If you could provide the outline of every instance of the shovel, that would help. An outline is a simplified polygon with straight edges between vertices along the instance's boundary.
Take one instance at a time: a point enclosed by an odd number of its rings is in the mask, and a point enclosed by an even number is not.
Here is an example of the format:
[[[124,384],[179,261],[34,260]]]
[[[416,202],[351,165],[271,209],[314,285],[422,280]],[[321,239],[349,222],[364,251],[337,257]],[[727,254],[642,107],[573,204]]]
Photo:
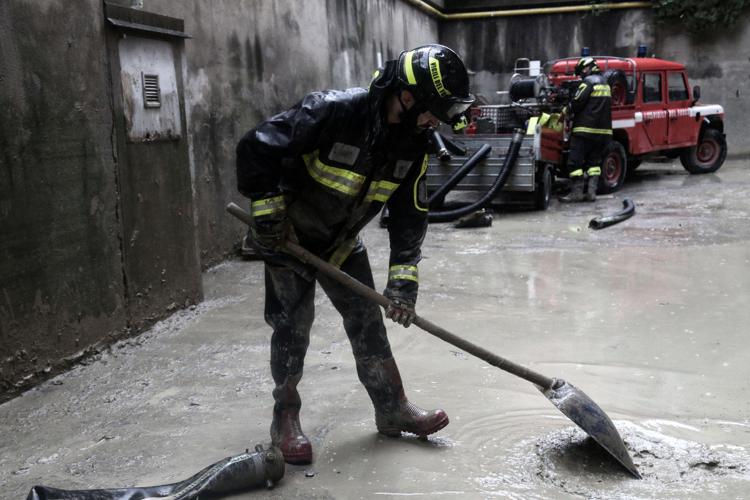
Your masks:
[[[422,317],[417,316],[412,323],[434,336],[494,366],[533,383],[547,398],[557,408],[591,437],[631,473],[636,479],[642,477],[635,466],[615,426],[603,410],[580,389],[561,379],[547,377],[493,353],[458,336],[434,324]],[[388,308],[393,303],[389,299],[293,242],[286,241],[283,246],[284,251],[332,279],[337,281],[352,291],[376,303],[384,308]],[[227,205],[227,211],[248,225],[252,223],[252,216],[234,203]]]

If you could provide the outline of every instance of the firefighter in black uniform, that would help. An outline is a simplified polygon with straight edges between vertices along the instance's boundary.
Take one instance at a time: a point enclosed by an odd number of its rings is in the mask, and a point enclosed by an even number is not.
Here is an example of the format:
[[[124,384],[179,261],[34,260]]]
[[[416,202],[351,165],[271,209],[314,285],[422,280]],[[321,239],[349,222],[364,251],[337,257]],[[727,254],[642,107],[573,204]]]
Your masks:
[[[570,110],[573,114],[572,133],[568,163],[571,190],[569,194],[559,199],[563,202],[595,201],[603,157],[603,153],[612,136],[611,103],[611,89],[596,63],[592,57],[582,57],[575,66],[575,74],[584,78],[570,103]]]
[[[251,240],[265,260],[265,320],[274,329],[271,341],[271,370],[275,385],[271,437],[289,463],[311,463],[312,446],[299,425],[300,397],[298,391],[314,313],[315,281],[321,286],[343,318],[356,362],[357,374],[374,404],[377,431],[392,437],[406,431],[422,436],[436,432],[449,422],[444,410],[425,411],[407,401],[379,308],[329,278],[315,275],[310,268],[277,250],[286,238],[291,238],[368,286],[375,287],[367,254],[358,233],[386,204],[390,213],[388,228],[391,249],[386,294],[396,305],[385,312],[387,317],[407,327],[413,319],[417,296],[419,251],[427,228],[426,171],[429,130],[440,122],[452,123],[460,118],[474,100],[469,91],[468,74],[461,59],[449,47],[429,45],[406,51],[377,71],[368,89],[312,92],[290,109],[267,120],[248,132],[237,145],[237,189],[249,199],[252,213]]]

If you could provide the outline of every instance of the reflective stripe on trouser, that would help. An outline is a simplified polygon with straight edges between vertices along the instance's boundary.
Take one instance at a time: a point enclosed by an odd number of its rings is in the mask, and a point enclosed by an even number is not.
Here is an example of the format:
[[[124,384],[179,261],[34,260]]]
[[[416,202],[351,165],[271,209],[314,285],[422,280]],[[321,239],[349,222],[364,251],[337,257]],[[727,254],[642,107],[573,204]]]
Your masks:
[[[577,169],[569,173],[569,177],[576,177],[583,176],[583,169]]]
[[[286,208],[283,195],[279,195],[273,197],[257,200],[250,203],[251,214],[255,217],[260,217],[269,216],[284,212]]]
[[[390,266],[388,280],[406,280],[418,282],[418,270],[417,266],[409,265],[394,265]]]
[[[373,181],[371,184],[367,194],[365,200],[369,202],[374,201],[385,203],[399,186],[400,185],[389,181],[381,180],[379,181]]]
[[[340,192],[349,196],[356,196],[359,192],[365,180],[365,176],[349,170],[325,164],[319,159],[319,151],[314,152],[303,156],[309,175],[316,181],[325,186]]]
[[[583,127],[579,126],[572,129],[572,133],[583,133],[601,135],[607,135],[612,136],[612,129],[598,129],[600,128]]]
[[[342,264],[349,256],[353,250],[357,245],[359,240],[358,237],[356,237],[346,240],[335,250],[333,254],[329,259],[329,263],[339,268]]]
[[[601,167],[597,166],[592,166],[594,167],[589,167],[587,170],[587,175],[590,176],[596,176],[601,175]]]
[[[300,406],[301,402],[296,387],[302,376],[305,355],[309,344],[309,336],[314,317],[315,281],[307,281],[290,269],[270,264],[265,264],[265,320],[273,329],[271,340],[271,370],[276,386],[273,392],[277,406]],[[316,279],[344,320],[344,327],[351,343],[356,360],[373,357],[385,359],[392,357],[391,351],[381,313],[377,305],[354,293],[336,281],[319,274]],[[375,288],[366,250],[350,255],[340,269],[367,286]]]

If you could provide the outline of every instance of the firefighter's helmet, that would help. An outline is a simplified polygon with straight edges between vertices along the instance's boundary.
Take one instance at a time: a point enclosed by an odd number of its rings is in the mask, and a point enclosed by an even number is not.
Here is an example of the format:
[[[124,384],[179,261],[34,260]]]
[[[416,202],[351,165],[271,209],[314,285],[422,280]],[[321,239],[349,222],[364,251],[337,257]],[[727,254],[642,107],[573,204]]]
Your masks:
[[[407,51],[401,53],[398,63],[398,77],[401,88],[410,91],[415,98],[416,103],[432,113],[435,117],[444,122],[451,124],[460,119],[462,115],[471,105],[475,99],[469,91],[469,80],[467,71],[461,58],[450,48],[437,44],[430,44]]]
[[[574,72],[577,77],[583,75],[586,69],[589,68],[591,73],[596,73],[600,71],[595,59],[589,56],[580,58],[576,65]]]

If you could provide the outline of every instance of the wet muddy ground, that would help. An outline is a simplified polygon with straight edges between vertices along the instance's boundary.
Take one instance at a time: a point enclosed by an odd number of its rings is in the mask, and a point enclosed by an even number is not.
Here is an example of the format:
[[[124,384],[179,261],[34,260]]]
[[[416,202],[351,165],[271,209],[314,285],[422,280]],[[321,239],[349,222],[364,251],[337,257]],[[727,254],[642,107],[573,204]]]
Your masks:
[[[429,440],[384,438],[375,433],[370,401],[359,383],[340,319],[320,290],[316,300],[317,314],[302,384],[302,424],[314,443],[315,463],[308,467],[290,467],[276,490],[245,493],[232,498],[516,498],[731,499],[750,498],[750,376],[748,329],[750,322],[750,161],[729,161],[716,175],[688,176],[678,164],[645,164],[621,192],[588,205],[562,206],[554,202],[549,211],[498,214],[491,228],[457,230],[448,225],[432,225],[424,247],[418,311],[430,320],[494,352],[549,376],[565,378],[587,393],[613,419],[644,479],[634,480],[530,384],[467,355],[415,328],[388,327],[409,397],[420,406],[446,408],[452,423]],[[177,314],[148,331],[0,407],[0,498],[21,499],[35,483],[70,489],[160,484],[182,480],[211,463],[266,441],[272,405],[267,327],[262,318],[262,264],[235,260],[205,272],[206,302]],[[388,251],[385,231],[372,224],[364,234],[379,287],[385,283]],[[637,202],[634,218],[599,232],[586,228],[591,217],[618,209],[625,195]]]

